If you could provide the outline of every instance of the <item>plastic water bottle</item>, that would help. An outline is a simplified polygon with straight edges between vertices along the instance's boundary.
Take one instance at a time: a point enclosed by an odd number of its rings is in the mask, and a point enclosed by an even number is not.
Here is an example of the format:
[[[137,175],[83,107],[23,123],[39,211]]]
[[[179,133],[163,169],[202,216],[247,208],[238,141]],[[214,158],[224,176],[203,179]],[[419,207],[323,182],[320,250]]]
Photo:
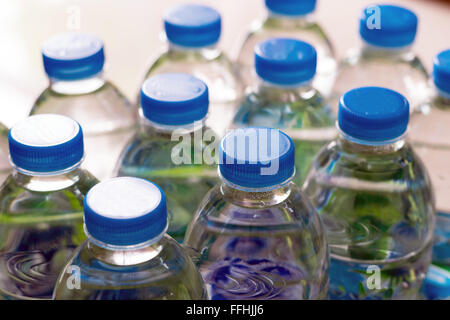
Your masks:
[[[203,80],[209,87],[211,104],[207,124],[222,136],[230,124],[235,111],[236,101],[241,97],[241,87],[231,62],[223,52],[217,46],[221,33],[221,15],[212,8],[200,5],[190,4],[183,4],[174,7],[165,14],[164,19],[165,34],[169,43],[167,50],[156,59],[147,73],[145,79],[157,73],[178,72],[188,73]]]
[[[255,49],[255,69],[259,77],[258,81],[251,90],[249,90],[234,120],[234,125],[238,127],[247,126],[261,126],[281,129],[293,139],[296,152],[296,174],[294,181],[297,185],[301,186],[315,156],[325,143],[333,139],[337,133],[335,129],[335,118],[332,111],[320,93],[310,85],[316,71],[316,50],[310,45],[295,39],[274,38],[258,44]]]
[[[337,65],[333,48],[325,32],[317,22],[313,15],[316,7],[316,0],[265,0],[265,4],[268,10],[268,16],[262,21],[256,22],[253,27],[242,46],[237,61],[243,82],[246,86],[251,85],[256,77],[254,70],[254,48],[259,43],[275,37],[292,38],[305,41],[313,45],[317,51],[318,58],[317,71],[317,75],[313,82],[313,86],[326,96],[330,94],[336,77]]]
[[[420,113],[414,114],[412,117],[408,136],[415,149],[424,162],[429,172],[435,190],[437,203],[437,217],[433,261],[439,264],[450,266],[450,170],[449,166],[450,152],[450,125],[450,50],[446,50],[437,55],[434,62],[433,80],[436,92],[430,103],[423,106]]]
[[[340,136],[324,148],[317,157],[305,182],[304,189],[324,222],[331,254],[330,277],[330,297],[334,299],[411,299],[416,298],[431,260],[431,247],[435,223],[434,200],[428,175],[421,161],[404,139],[409,117],[409,103],[402,95],[392,90],[379,87],[362,87],[347,92],[340,100],[338,120]]]
[[[204,299],[206,294],[201,276],[187,253],[178,243],[165,233],[167,228],[167,216],[165,195],[159,187],[151,182],[143,179],[127,177],[106,179],[92,188],[86,196],[84,203],[84,228],[87,239],[76,251],[59,277],[54,293],[54,299],[111,300]]]
[[[95,36],[79,33],[68,33],[54,36],[44,43],[42,52],[44,67],[50,81],[49,87],[40,95],[31,111],[32,115],[37,114],[52,113],[65,115],[79,122],[84,130],[87,157],[85,162],[86,168],[92,172],[101,179],[112,175],[115,163],[124,145],[131,136],[136,122],[137,112],[113,84],[103,78],[104,52],[102,41]]]
[[[9,162],[8,140],[8,131],[9,131],[7,127],[1,123],[0,124],[0,185],[2,184],[8,175],[11,171],[11,166]]]
[[[287,135],[275,129],[263,128],[236,129],[225,136],[221,142],[219,171],[222,181],[209,191],[188,228],[184,244],[198,253],[198,260],[197,264],[205,282],[209,297],[214,300],[229,299],[282,299],[289,300],[319,299],[327,297],[328,281],[328,251],[324,230],[319,217],[308,199],[292,181],[295,169],[294,164],[295,151],[293,142]]]
[[[405,96],[411,104],[411,113],[427,101],[429,94],[428,75],[421,61],[412,50],[417,31],[418,19],[414,13],[403,7],[388,5],[372,5],[363,10],[360,20],[360,33],[363,43],[361,47],[351,50],[341,63],[340,68],[333,91],[333,106],[338,106],[338,99],[346,92],[356,87],[367,86],[379,86],[389,88],[398,92]]]
[[[149,179],[159,185],[164,191],[168,198],[167,203],[169,218],[169,226],[168,233],[176,239],[182,242],[187,227],[204,195],[217,183],[218,179],[214,164],[216,163],[214,156],[207,148],[210,140],[217,139],[216,146],[221,138],[205,125],[205,120],[208,110],[208,88],[204,82],[190,75],[181,73],[168,73],[152,76],[144,82],[141,92],[141,122],[139,130],[126,146],[119,160],[117,172],[121,176],[131,176]],[[211,155],[209,162],[204,156],[204,152]]]
[[[9,133],[9,146],[11,161],[15,168],[0,189],[0,299],[50,299],[59,273],[65,265],[73,251],[84,239],[82,228],[82,212],[84,195],[98,181],[91,174],[80,168],[84,155],[83,146],[83,133],[78,123],[64,116],[48,114],[31,116],[12,127]]]

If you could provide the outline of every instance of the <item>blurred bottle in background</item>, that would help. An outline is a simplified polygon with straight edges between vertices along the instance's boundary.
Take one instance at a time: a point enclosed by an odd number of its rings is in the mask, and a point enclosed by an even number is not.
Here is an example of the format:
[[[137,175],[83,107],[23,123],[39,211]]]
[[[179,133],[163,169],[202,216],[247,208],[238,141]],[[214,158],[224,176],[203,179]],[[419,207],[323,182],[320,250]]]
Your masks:
[[[345,59],[341,62],[332,95],[332,104],[335,109],[339,104],[338,99],[346,92],[356,87],[367,86],[380,86],[392,89],[404,95],[411,105],[411,112],[415,111],[428,100],[429,94],[428,75],[422,63],[412,50],[413,43],[416,37],[418,22],[417,16],[411,11],[403,7],[388,5],[373,5],[364,9],[360,18],[360,33],[363,43],[361,47],[351,50]]]
[[[13,126],[9,135],[9,148],[14,170],[0,189],[0,299],[50,299],[59,273],[62,269],[74,250],[84,239],[82,224],[83,199],[87,191],[98,182],[90,173],[80,168],[84,155],[82,130],[77,122],[64,116],[48,114],[32,116]]]
[[[408,137],[416,151],[423,160],[429,172],[435,191],[436,196],[437,216],[433,262],[450,267],[450,169],[449,165],[450,157],[450,50],[446,50],[438,54],[434,59],[433,76],[433,80],[435,88],[435,93],[430,103],[423,106],[417,114],[412,115],[411,123],[409,128]]]
[[[86,196],[84,204],[84,223],[87,239],[76,251],[61,273],[54,294],[56,300],[179,300],[204,299],[206,294],[200,274],[189,256],[179,244],[165,233],[167,226],[166,198],[161,189],[156,185],[146,180],[128,177],[107,179],[93,187]]]
[[[157,73],[178,72],[189,73],[202,80],[208,85],[210,96],[210,109],[206,124],[222,136],[231,122],[235,111],[235,105],[241,94],[241,87],[231,62],[217,45],[221,34],[221,15],[212,8],[200,5],[190,4],[184,4],[175,7],[168,11],[164,17],[165,34],[169,43],[166,51],[155,60],[147,73],[146,78]]]
[[[222,181],[217,184],[205,197],[186,233],[185,245],[195,250],[199,255],[197,264],[205,282],[209,297],[214,300],[273,299],[297,300],[326,298],[328,286],[328,250],[323,227],[319,217],[308,199],[292,181],[295,170],[295,148],[291,139],[285,134],[275,129],[263,128],[247,128],[234,130],[224,137],[220,145],[220,156],[219,169]]]
[[[313,81],[313,87],[326,96],[330,95],[331,91],[336,75],[337,66],[334,51],[330,41],[322,28],[316,21],[313,15],[316,5],[316,0],[265,0],[265,4],[268,10],[268,16],[261,22],[257,22],[247,37],[241,48],[237,61],[243,83],[246,86],[250,85],[255,82],[256,75],[254,71],[254,50],[256,45],[271,38],[292,38],[308,42],[316,48],[318,60],[317,63],[317,74]]]
[[[2,184],[12,169],[9,161],[8,140],[8,131],[9,131],[7,127],[1,123],[0,124],[0,185]]]
[[[157,183],[164,191],[167,196],[167,205],[169,217],[169,226],[168,233],[180,242],[183,240],[186,229],[203,197],[217,182],[217,176],[215,165],[215,159],[211,158],[209,164],[205,162],[204,154],[207,150],[210,140],[217,145],[220,137],[205,125],[205,120],[208,110],[208,88],[205,83],[191,75],[180,73],[168,73],[152,76],[143,83],[141,94],[141,122],[138,131],[126,146],[118,162],[117,174],[121,176],[131,176],[145,178]]]
[[[304,185],[304,189],[324,222],[331,254],[330,277],[330,299],[416,299],[431,260],[432,241],[435,224],[434,200],[431,186],[425,167],[404,139],[409,117],[409,103],[401,94],[388,89],[377,87],[365,87],[350,90],[340,100],[338,120],[340,136],[320,152],[312,166]]]
[[[102,72],[105,59],[102,41],[94,36],[80,33],[68,33],[54,36],[44,43],[42,50],[44,67],[50,81],[49,87],[40,95],[31,111],[32,115],[37,114],[52,113],[64,115],[72,118],[80,123],[85,134],[86,154],[85,166],[101,179],[112,175],[115,163],[124,145],[132,134],[136,121],[137,112],[115,86],[103,78]]]
[[[254,84],[248,91],[239,110],[234,119],[234,125],[238,127],[253,126],[261,126],[281,129],[293,139],[295,146],[296,174],[294,180],[296,184],[301,186],[315,156],[322,147],[336,136],[335,117],[322,95],[310,85],[316,73],[316,64],[317,58],[315,49],[307,43],[295,39],[276,38],[264,41],[255,47],[255,69],[259,78],[254,80]]]

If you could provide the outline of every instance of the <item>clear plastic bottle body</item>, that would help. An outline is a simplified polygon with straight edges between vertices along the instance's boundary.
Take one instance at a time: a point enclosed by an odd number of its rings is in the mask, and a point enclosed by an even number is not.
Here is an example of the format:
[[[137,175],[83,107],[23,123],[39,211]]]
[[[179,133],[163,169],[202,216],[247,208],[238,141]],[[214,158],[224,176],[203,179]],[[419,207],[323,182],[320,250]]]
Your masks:
[[[304,185],[304,189],[324,222],[331,254],[330,277],[330,297],[334,299],[416,299],[431,260],[431,245],[435,223],[434,201],[429,179],[421,161],[403,140],[381,146],[368,146],[349,141],[341,136],[323,149],[316,159]]]
[[[185,245],[198,253],[197,265],[204,279],[210,299],[281,299],[288,300],[321,299],[326,298],[328,287],[328,251],[321,221],[308,200],[292,182],[272,191],[260,192],[247,192],[232,188],[224,183],[219,183],[206,196],[186,234]]]
[[[397,91],[407,98],[411,106],[410,111],[414,112],[429,100],[430,90],[428,82],[428,75],[424,66],[418,57],[411,51],[411,47],[407,47],[398,49],[390,49],[372,46],[368,44],[364,44],[361,48],[350,51],[346,58],[340,63],[339,70],[333,90],[331,100],[335,112],[337,113],[338,100],[344,93],[352,89],[365,86],[378,86],[388,88]]]
[[[308,15],[297,17],[287,17],[274,14],[269,14],[263,22],[257,23],[246,39],[241,48],[237,61],[243,85],[247,87],[254,83],[257,77],[254,71],[254,50],[256,45],[263,41],[273,38],[292,38],[301,40],[309,43],[316,49],[318,58],[317,69],[317,74],[313,82],[313,86],[324,96],[328,96],[331,92],[336,75],[337,67],[334,50],[323,29],[315,21],[313,15]]]
[[[335,138],[337,132],[335,128],[335,118],[330,108],[323,97],[313,88],[309,85],[294,87],[286,87],[276,86],[266,83],[260,83],[246,95],[234,119],[234,127],[265,127],[281,129],[291,137],[295,145],[296,173],[294,180],[296,184],[301,186],[315,156],[325,144]]]
[[[90,78],[73,81],[62,81],[50,78],[50,86],[40,95],[31,111],[31,115],[50,113],[65,115],[79,122],[83,129],[86,154],[85,167],[100,179],[111,177],[113,173],[115,163],[123,147],[132,135],[137,120],[137,111],[120,92],[114,85],[102,78],[101,73]]]
[[[8,135],[9,129],[1,123],[0,124],[0,185],[1,185],[9,174],[11,172],[12,168],[9,162],[8,138]]]
[[[100,246],[89,240],[85,241],[74,254],[59,277],[53,298],[58,300],[198,300],[207,298],[201,277],[194,264],[184,249],[171,237],[164,235],[160,240],[150,245],[135,248],[127,247],[121,249],[107,246]]]
[[[83,199],[88,190],[99,181],[89,173],[79,168],[66,173],[49,176],[31,176],[15,171],[8,177],[0,191],[0,275],[0,299],[50,299],[58,275],[70,257],[73,251],[85,238],[82,226]]]
[[[212,130],[206,127],[201,127],[190,130],[182,131],[175,135],[172,130],[162,127],[155,127],[143,118],[138,131],[124,149],[117,165],[117,175],[138,177],[150,180],[160,186],[166,195],[169,220],[168,234],[182,242],[187,227],[205,194],[216,184],[218,180],[215,166],[206,164],[203,157],[209,142],[203,139],[203,134]],[[176,158],[185,162],[178,163],[172,159]]]
[[[435,240],[433,256],[433,262],[443,265],[450,266],[450,200],[448,196],[450,193],[450,171],[448,167],[448,163],[450,158],[450,142],[448,138],[450,134],[450,96],[445,97],[443,93],[442,95],[435,95],[430,103],[422,107],[421,112],[412,115],[409,129],[408,138],[414,149],[423,160],[428,171],[435,191],[436,199],[437,218],[435,234]]]
[[[173,44],[169,44],[168,49],[157,58],[150,68],[145,77],[146,78],[156,74],[165,73],[181,72],[190,74],[205,82],[208,86],[210,103],[208,117],[206,124],[222,136],[224,135],[230,124],[233,116],[236,110],[236,105],[242,94],[242,88],[232,63],[217,47],[213,46],[200,49],[180,47]]]

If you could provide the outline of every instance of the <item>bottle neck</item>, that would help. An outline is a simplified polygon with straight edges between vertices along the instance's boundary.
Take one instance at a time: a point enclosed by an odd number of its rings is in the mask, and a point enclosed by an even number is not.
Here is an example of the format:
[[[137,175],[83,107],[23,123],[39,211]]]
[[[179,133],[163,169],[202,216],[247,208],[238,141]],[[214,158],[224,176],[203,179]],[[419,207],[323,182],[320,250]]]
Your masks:
[[[51,173],[44,174],[20,171],[21,170],[17,168],[13,171],[12,176],[16,182],[24,188],[31,191],[40,192],[48,192],[60,190],[68,188],[72,186],[77,183],[80,179],[82,169],[80,169],[78,164],[78,166],[73,168],[69,171],[62,171]]]
[[[200,56],[207,60],[212,60],[220,56],[221,52],[217,45],[218,44],[214,44],[209,46],[201,47],[191,47],[181,46],[173,43],[169,41],[168,44],[168,51],[169,55],[189,55]]]
[[[393,141],[379,142],[375,144],[366,143],[366,142],[353,139],[340,132],[338,137],[337,142],[341,149],[342,149],[349,153],[358,154],[378,154],[383,155],[395,153],[401,149],[405,146],[405,141],[403,136]]]
[[[164,243],[163,244],[164,239],[163,235],[151,243],[142,245],[126,246],[112,246],[105,244],[101,244],[90,236],[88,235],[88,239],[86,245],[89,252],[99,260],[111,265],[122,266],[129,266],[139,264],[150,260],[158,256],[163,249]]]
[[[75,95],[86,94],[91,93],[101,88],[105,83],[102,72],[88,78],[73,80],[64,80],[52,78],[49,78],[50,82],[49,86],[51,90],[57,93],[67,95]]]
[[[279,27],[286,28],[297,28],[306,26],[311,24],[315,22],[315,17],[314,13],[310,13],[301,15],[283,15],[272,11],[268,9],[268,15],[267,13],[266,23],[276,25]]]
[[[412,45],[401,47],[393,47],[395,48],[376,46],[368,43],[363,40],[363,43],[361,49],[362,55],[366,57],[378,58],[400,58],[408,60],[414,58],[414,54],[412,50]]]
[[[292,189],[295,185],[291,182],[286,183],[275,188],[271,190],[262,190],[254,189],[242,190],[241,188],[237,188],[224,181],[220,186],[220,190],[223,196],[231,202],[235,204],[240,206],[254,208],[258,208],[276,205],[286,200],[290,196]]]
[[[141,107],[139,110],[139,123],[140,131],[145,134],[154,135],[166,135],[170,137],[174,132],[192,133],[199,130],[202,130],[205,126],[206,119],[199,120],[189,124],[183,125],[171,125],[161,124],[153,122],[145,117],[143,113]]]
[[[259,91],[264,91],[268,92],[273,91],[279,91],[290,92],[294,91],[299,92],[299,91],[304,92],[311,91],[309,90],[313,89],[312,84],[312,79],[310,80],[299,83],[298,84],[290,85],[279,84],[268,81],[265,80],[260,77],[258,77],[257,88],[258,86]]]

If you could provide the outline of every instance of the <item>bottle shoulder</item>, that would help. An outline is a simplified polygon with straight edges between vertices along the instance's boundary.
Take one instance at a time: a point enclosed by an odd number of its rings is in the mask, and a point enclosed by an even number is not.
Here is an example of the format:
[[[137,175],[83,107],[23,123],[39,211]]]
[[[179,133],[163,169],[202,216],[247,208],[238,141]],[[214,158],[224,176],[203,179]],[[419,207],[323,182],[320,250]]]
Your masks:
[[[163,299],[201,299],[203,294],[203,282],[191,259],[184,249],[174,240],[166,235],[153,246],[151,250],[157,250],[157,254],[150,254],[148,259],[135,255],[131,252],[105,251],[101,253],[93,252],[86,241],[80,246],[61,274],[55,289],[55,297],[61,299],[74,295],[84,299],[93,299],[93,295],[105,300],[109,292],[114,291],[117,295],[116,299]],[[80,285],[79,293],[66,287],[74,270],[79,273]],[[151,252],[144,249],[138,254],[145,255]],[[140,262],[133,264],[133,259]],[[134,295],[132,298],[127,295]]]
[[[396,151],[384,151],[374,152],[372,147],[368,146],[367,147],[361,146],[361,149],[353,150],[343,147],[339,140],[334,140],[323,147],[316,158],[312,168],[317,174],[325,174],[329,176],[350,176],[355,175],[358,179],[380,181],[393,178],[408,181],[414,179],[426,178],[426,171],[420,158],[414,151],[411,145],[407,142],[400,148]]]
[[[14,172],[10,174],[0,189],[0,206],[1,214],[5,216],[15,216],[19,217],[28,215],[45,217],[71,215],[76,214],[82,216],[83,204],[83,199],[88,190],[95,185],[98,181],[92,174],[82,169],[77,169],[75,173],[52,177],[47,177],[43,178],[28,176]]]
[[[307,129],[329,127],[333,127],[335,122],[335,117],[327,100],[323,98],[321,94],[311,87],[307,88],[291,89],[265,88],[260,86],[256,86],[249,90],[243,99],[234,121],[236,125],[255,125],[259,126],[263,125],[282,129],[301,128]]]
[[[194,220],[206,220],[214,223],[232,225],[245,228],[272,225],[286,226],[299,225],[303,224],[305,220],[317,218],[315,210],[306,195],[294,183],[289,183],[288,190],[280,194],[269,192],[257,192],[253,193],[249,192],[233,191],[225,191],[226,186],[223,182],[219,182],[204,198],[198,210]]]

